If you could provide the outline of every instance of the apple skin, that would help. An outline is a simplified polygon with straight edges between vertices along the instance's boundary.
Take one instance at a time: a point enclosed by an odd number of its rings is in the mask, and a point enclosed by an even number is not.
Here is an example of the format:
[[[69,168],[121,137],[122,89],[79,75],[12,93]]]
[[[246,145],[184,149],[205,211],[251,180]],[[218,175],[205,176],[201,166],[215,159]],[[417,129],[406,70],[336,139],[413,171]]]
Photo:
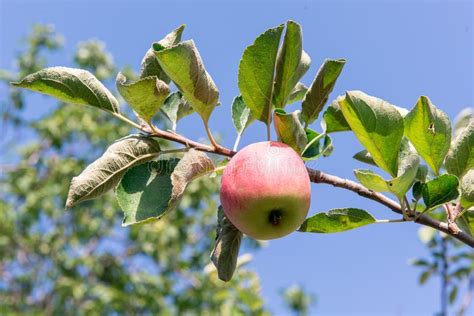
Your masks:
[[[308,173],[301,157],[290,147],[280,142],[260,142],[251,144],[238,152],[230,161],[224,171],[221,182],[220,200],[226,216],[237,229],[255,239],[264,240],[279,238],[289,234],[297,229],[305,219],[310,206],[311,194],[311,185]]]

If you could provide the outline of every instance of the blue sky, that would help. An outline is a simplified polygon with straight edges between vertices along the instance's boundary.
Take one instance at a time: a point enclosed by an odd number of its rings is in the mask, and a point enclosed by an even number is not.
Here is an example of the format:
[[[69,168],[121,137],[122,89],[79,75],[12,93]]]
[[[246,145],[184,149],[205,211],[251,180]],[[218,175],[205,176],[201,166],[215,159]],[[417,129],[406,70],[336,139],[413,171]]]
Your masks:
[[[54,24],[67,40],[64,50],[51,56],[50,65],[70,65],[76,42],[96,37],[105,42],[118,65],[132,65],[137,71],[141,58],[152,42],[159,39],[173,28],[183,23],[187,24],[184,39],[194,39],[207,69],[220,89],[222,105],[217,108],[211,119],[211,128],[221,134],[225,145],[232,146],[235,137],[230,116],[230,103],[237,93],[237,68],[243,50],[262,32],[289,19],[299,22],[303,28],[305,49],[312,58],[312,66],[303,80],[308,86],[324,58],[347,58],[347,63],[332,95],[331,99],[347,90],[360,90],[406,108],[412,108],[420,95],[426,95],[453,119],[462,108],[473,105],[473,4],[469,1],[332,1],[323,2],[295,1],[191,2],[97,1],[0,1],[0,68],[12,68],[11,60],[20,48],[20,40],[35,22]],[[423,287],[417,285],[418,271],[406,264],[409,258],[427,255],[426,251],[417,237],[417,224],[400,224],[380,224],[340,234],[324,235],[295,233],[285,238],[273,241],[255,256],[251,265],[261,276],[263,294],[270,309],[279,314],[285,314],[278,292],[280,288],[298,282],[317,295],[319,301],[315,310],[321,315],[430,315],[439,309],[438,281],[431,281]],[[311,214],[333,208],[350,206],[368,209],[379,219],[396,218],[393,213],[356,195],[324,185],[313,185]],[[350,157],[362,147],[352,134],[342,133],[334,136],[335,151],[331,157],[312,163],[315,167],[353,180],[352,170],[362,165]],[[182,120],[177,130],[196,139],[206,137],[201,123],[195,116]],[[243,136],[242,145],[265,139],[264,124],[254,123]],[[319,129],[319,121],[312,126]]]

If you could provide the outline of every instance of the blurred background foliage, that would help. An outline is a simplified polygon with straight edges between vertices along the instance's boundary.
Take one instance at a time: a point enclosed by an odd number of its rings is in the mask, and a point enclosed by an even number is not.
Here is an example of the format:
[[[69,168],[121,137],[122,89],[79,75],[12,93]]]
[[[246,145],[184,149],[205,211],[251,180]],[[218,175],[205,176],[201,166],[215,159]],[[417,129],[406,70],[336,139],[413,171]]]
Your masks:
[[[47,66],[47,55],[62,48],[64,40],[50,25],[35,25],[27,39],[24,49],[18,53],[16,60],[17,73],[0,70],[0,79],[4,93],[1,102],[2,130],[2,156],[8,157],[9,164],[2,160],[0,182],[0,314],[15,313],[27,314],[38,313],[49,315],[85,314],[89,315],[158,313],[162,315],[266,315],[271,308],[265,304],[260,294],[260,282],[255,272],[242,266],[229,284],[218,280],[214,269],[209,263],[209,256],[215,237],[218,183],[217,178],[208,178],[196,181],[189,186],[179,209],[164,220],[152,224],[121,228],[122,215],[112,194],[68,210],[64,207],[70,180],[101,154],[109,144],[131,132],[129,128],[103,111],[58,103],[38,118],[32,119],[28,113],[28,106],[41,107],[41,103],[25,105],[26,92],[11,87],[8,83]],[[90,40],[79,43],[74,58],[74,67],[88,69],[107,85],[111,85],[118,68],[100,40]],[[305,316],[313,300],[301,290],[290,289],[281,292],[290,310]],[[256,251],[261,245],[253,240],[245,240],[243,251]],[[134,75],[130,68],[126,68],[127,78]],[[245,253],[242,265],[252,257]],[[163,142],[162,147],[171,146]]]

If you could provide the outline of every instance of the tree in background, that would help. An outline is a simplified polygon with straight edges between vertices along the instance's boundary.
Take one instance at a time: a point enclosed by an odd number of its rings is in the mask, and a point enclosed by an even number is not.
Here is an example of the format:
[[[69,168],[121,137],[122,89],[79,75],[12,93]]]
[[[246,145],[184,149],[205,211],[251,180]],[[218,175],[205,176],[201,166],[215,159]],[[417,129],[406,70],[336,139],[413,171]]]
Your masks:
[[[26,50],[19,53],[16,60],[18,73],[1,72],[1,78],[9,94],[2,101],[2,154],[10,163],[1,165],[0,276],[0,313],[29,313],[62,314],[74,312],[81,314],[115,314],[157,313],[161,315],[192,314],[237,315],[262,315],[268,313],[260,294],[260,281],[254,272],[241,267],[229,284],[218,280],[215,269],[209,265],[209,257],[216,232],[215,222],[217,206],[215,193],[218,185],[216,178],[199,179],[190,185],[178,209],[165,220],[151,224],[121,228],[121,213],[112,194],[100,199],[86,202],[73,210],[64,210],[69,180],[76,175],[109,144],[131,131],[105,112],[73,106],[53,106],[47,111],[40,111],[41,119],[32,119],[28,113],[30,109],[43,107],[42,97],[26,105],[28,94],[15,88],[8,88],[7,82],[17,80],[46,66],[48,55],[61,48],[63,40],[51,26],[36,25],[28,38]],[[93,40],[78,44],[74,59],[75,64],[92,72],[100,79],[109,83],[116,71],[113,59],[101,41]],[[244,238],[244,247],[248,250],[257,249],[260,243]],[[239,264],[243,265],[250,260],[250,254],[242,255]],[[127,71],[127,77],[134,77],[132,71]],[[187,216],[198,211],[200,216]],[[168,148],[164,141],[161,148]]]
[[[309,311],[311,307],[316,301],[316,297],[313,295],[307,293],[302,286],[295,284],[281,291],[285,302],[289,310],[293,312],[297,316],[304,316],[309,315]]]

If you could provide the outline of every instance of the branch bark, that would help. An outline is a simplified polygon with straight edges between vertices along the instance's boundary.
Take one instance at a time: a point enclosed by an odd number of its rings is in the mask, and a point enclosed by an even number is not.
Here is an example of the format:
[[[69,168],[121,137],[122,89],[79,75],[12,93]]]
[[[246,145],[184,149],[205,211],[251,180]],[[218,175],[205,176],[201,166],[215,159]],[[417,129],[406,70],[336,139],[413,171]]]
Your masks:
[[[324,183],[355,192],[359,195],[377,202],[387,207],[396,213],[403,215],[403,211],[398,203],[382,194],[368,189],[360,184],[350,180],[340,178],[336,176],[327,174],[321,171],[308,168],[308,171],[311,181],[315,183]],[[474,247],[474,238],[464,232],[460,231],[455,234],[449,228],[447,223],[441,222],[433,218],[415,211],[411,211],[409,215],[414,218],[419,218],[414,222],[431,227],[447,234],[455,238],[472,247]]]
[[[323,183],[355,192],[359,195],[377,202],[385,206],[394,212],[403,215],[403,211],[400,205],[395,201],[380,193],[369,190],[360,184],[350,180],[331,175],[315,169],[307,168],[310,179],[313,183]],[[141,130],[147,133],[151,136],[165,139],[179,143],[197,150],[221,155],[231,157],[237,153],[235,151],[228,149],[219,145],[215,146],[203,144],[189,139],[174,132],[165,131],[158,129],[151,131],[148,127],[142,126]],[[411,217],[416,218],[415,222],[427,226],[431,227],[449,235],[474,248],[474,238],[468,234],[461,231],[453,232],[449,227],[447,223],[439,221],[426,215],[412,210],[408,210]]]

